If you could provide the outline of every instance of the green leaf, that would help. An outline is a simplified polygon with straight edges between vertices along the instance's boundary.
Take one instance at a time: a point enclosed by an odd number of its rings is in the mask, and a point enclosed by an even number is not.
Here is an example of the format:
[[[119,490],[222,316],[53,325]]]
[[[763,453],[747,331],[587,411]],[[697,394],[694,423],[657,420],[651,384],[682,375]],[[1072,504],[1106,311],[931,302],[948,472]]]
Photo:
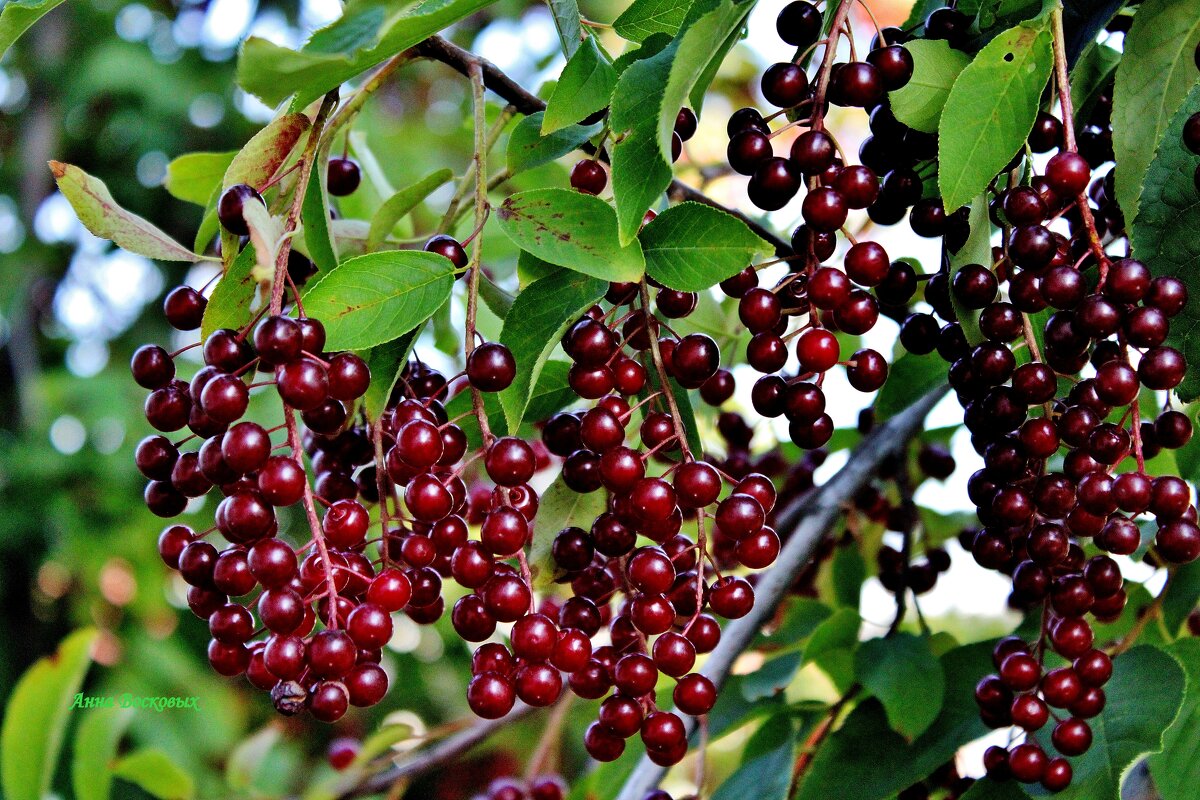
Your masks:
[[[582,34],[579,10],[577,0],[548,0],[548,4],[553,15],[556,28],[558,32],[563,53],[569,60],[576,52],[580,45]]]
[[[522,419],[529,424],[543,421],[572,403],[579,398],[568,385],[568,375],[571,364],[563,360],[551,359],[544,364]]]
[[[907,29],[923,26],[924,21],[931,12],[948,4],[943,0],[918,0],[914,4],[907,18],[901,27]]]
[[[1023,145],[1031,130],[1038,110],[1040,96],[1052,70],[1051,36],[1047,26],[1048,17],[1038,22],[1021,24],[1002,33],[983,48],[957,78],[946,101],[939,124],[939,163],[938,180],[947,214],[953,212],[984,191],[992,180]]]
[[[130,252],[157,260],[196,262],[206,259],[179,244],[149,221],[126,210],[117,204],[104,183],[75,166],[52,160],[49,164],[59,189],[71,205],[80,221],[92,234],[105,239]]]
[[[673,36],[677,33],[686,16],[691,4],[690,0],[635,0],[617,19],[612,24],[617,33],[629,41],[640,42],[654,33],[663,33]]]
[[[709,288],[746,268],[757,254],[773,252],[773,246],[751,231],[743,221],[725,212],[697,202],[687,202],[667,209],[644,227],[639,235],[645,257],[647,274],[674,290],[697,292]]]
[[[408,361],[410,355],[423,326],[419,325],[395,340],[373,347],[364,357],[368,365],[372,379],[367,391],[363,398],[363,407],[369,420],[378,420],[385,409],[394,387]]]
[[[516,361],[517,369],[513,383],[499,395],[510,430],[516,430],[523,418],[530,401],[531,388],[535,386],[544,364],[566,329],[603,296],[607,289],[606,282],[577,273],[563,270],[533,282],[518,295],[503,325],[499,341],[509,347]]]
[[[1200,784],[1200,762],[1195,756],[1200,750],[1200,639],[1185,637],[1167,649],[1185,669],[1187,681],[1187,690],[1183,704],[1175,721],[1163,736],[1163,750],[1147,759],[1150,771],[1162,800],[1188,800],[1195,797],[1196,786]]]
[[[712,796],[712,800],[742,800],[749,797],[758,800],[786,800],[790,787],[795,757],[796,739],[795,727],[786,716],[781,715],[765,723],[763,728],[772,727],[761,739],[769,744],[766,750],[750,758],[749,752],[743,754],[744,761],[718,788]],[[782,725],[775,725],[776,718]]]
[[[612,207],[598,197],[562,188],[549,188],[526,191],[509,196],[495,212],[501,229],[517,246],[550,263],[611,282],[640,280],[644,273],[645,261],[640,245],[635,242],[623,247],[618,242],[616,217]]]
[[[630,65],[620,77],[614,93],[610,117],[613,133],[623,136],[613,150],[613,193],[617,207],[621,242],[626,244],[636,237],[645,213],[671,183],[672,173],[669,159],[675,118],[694,87],[707,70],[715,43],[724,42],[732,32],[740,29],[753,4],[731,0],[709,0],[693,7],[691,25],[685,24],[674,39],[658,54]]]
[[[73,703],[81,699],[77,694],[90,662],[90,649],[97,635],[95,629],[87,628],[74,632],[62,641],[55,653],[39,660],[22,675],[8,699],[0,734],[0,788],[7,800],[41,800],[48,795],[56,764]]]
[[[961,268],[969,264],[974,264],[990,268],[992,263],[991,236],[992,231],[987,194],[981,194],[972,201],[968,221],[970,231],[966,242],[960,250],[950,255],[950,272],[951,281]],[[980,311],[967,308],[960,302],[955,294],[951,292],[951,302],[959,323],[968,342],[972,346],[980,344],[984,338],[979,326]]]
[[[690,448],[694,453],[699,454],[703,452],[703,442],[699,433],[694,411],[688,392],[676,382],[674,378],[668,378],[669,387],[675,400],[686,439]],[[647,370],[653,372],[652,365]]]
[[[1029,800],[1029,796],[1023,789],[1021,785],[1015,781],[1009,780],[999,782],[986,778],[979,780],[962,796],[962,800]]]
[[[112,782],[110,763],[116,754],[119,742],[133,717],[133,708],[112,707],[89,709],[80,722],[75,732],[71,770],[75,800],[108,800]]]
[[[180,200],[203,206],[207,205],[214,191],[219,190],[222,184],[222,178],[236,154],[236,150],[222,153],[200,152],[190,153],[177,157],[168,164],[163,185],[172,196]]]
[[[454,177],[453,171],[448,168],[442,168],[431,173],[412,185],[394,194],[379,207],[371,221],[366,246],[368,251],[375,251],[392,232],[397,222],[414,209],[434,191]]]
[[[832,563],[832,581],[835,599],[838,604],[857,610],[860,604],[862,585],[867,576],[866,565],[861,550],[855,541],[843,546],[839,546],[835,552]]]
[[[205,341],[214,331],[222,328],[236,330],[248,322],[258,285],[253,273],[256,265],[255,247],[248,243],[245,248],[239,253],[227,272],[218,282],[211,293],[202,319],[201,336]]]
[[[113,775],[134,783],[146,792],[162,800],[187,800],[194,796],[194,785],[191,777],[182,769],[164,751],[154,748],[145,748],[122,758],[113,765]]]
[[[605,491],[578,493],[567,486],[560,475],[550,485],[542,496],[534,523],[534,530],[529,559],[534,581],[534,589],[543,591],[552,585],[556,572],[551,550],[556,535],[563,529],[569,527],[579,527],[588,531],[595,518],[605,511],[607,500]]]
[[[572,152],[601,131],[602,123],[585,126],[575,124],[559,129],[543,137],[541,131],[545,112],[538,112],[524,118],[514,127],[509,139],[507,150],[508,169],[515,174],[556,160]]]
[[[804,649],[803,663],[813,663],[820,667],[833,681],[840,691],[846,691],[853,683],[854,652],[858,645],[858,632],[861,626],[861,619],[856,609],[842,608],[817,626]]]
[[[884,708],[876,699],[859,703],[838,729],[831,734],[817,752],[797,793],[797,800],[825,800],[832,797],[856,800],[882,800],[925,778],[952,757],[959,747],[984,735],[988,730],[980,721],[973,689],[979,678],[992,671],[991,652],[994,642],[982,642],[950,650],[939,658],[942,673],[946,676],[945,700],[937,720],[911,744],[890,728]]]
[[[1171,119],[1199,79],[1193,59],[1200,36],[1200,5],[1172,0],[1147,0],[1138,6],[1131,29],[1124,38],[1123,54],[1116,73],[1112,114],[1113,148],[1118,166],[1115,173],[1116,197],[1127,221],[1139,216],[1142,193],[1155,188],[1155,177],[1147,171]]]
[[[578,123],[593,113],[608,106],[617,80],[617,75],[612,65],[599,47],[594,37],[589,36],[578,48],[565,66],[549,99],[540,126],[540,135],[545,136]]]
[[[502,288],[490,277],[485,273],[481,273],[481,279],[479,285],[479,294],[488,308],[501,320],[506,317],[515,301],[515,297]]]
[[[281,739],[281,727],[276,724],[268,724],[236,745],[226,762],[224,775],[227,786],[243,794],[251,787],[255,774],[270,752]]]
[[[855,655],[855,671],[859,682],[882,703],[892,728],[911,740],[926,731],[939,714],[944,697],[945,677],[927,639],[899,631],[891,636],[868,640],[860,645]]]
[[[916,355],[906,352],[891,365],[887,381],[877,394],[874,406],[876,416],[879,421],[889,419],[907,408],[934,388],[945,383],[946,377],[945,364],[935,355]]]
[[[1072,760],[1074,776],[1071,787],[1053,796],[1058,800],[1119,800],[1122,777],[1131,765],[1144,756],[1162,750],[1166,733],[1176,718],[1184,698],[1185,674],[1178,661],[1164,651],[1152,646],[1137,646],[1114,660],[1113,678],[1103,687],[1108,701],[1103,712],[1089,722],[1093,732],[1093,744],[1086,754]],[[1184,797],[1195,797],[1194,787],[1192,783]],[[1183,734],[1195,736],[1193,728]],[[1185,758],[1195,759],[1193,753]]]
[[[1121,59],[1121,53],[1109,46],[1096,43],[1085,50],[1071,73],[1071,93],[1077,127],[1084,124],[1090,119],[1097,100],[1112,84],[1112,80]]]
[[[1200,268],[1200,239],[1194,234],[1200,227],[1200,201],[1194,181],[1195,157],[1182,144],[1183,125],[1195,108],[1200,108],[1200,84],[1197,84],[1164,130],[1158,149],[1146,172],[1146,179],[1137,217],[1132,221],[1130,238],[1134,256],[1146,263],[1155,276],[1170,275],[1180,278],[1190,287],[1195,287],[1195,276]],[[1188,360],[1188,368],[1184,381],[1176,390],[1184,402],[1200,397],[1200,302],[1194,290],[1185,308],[1172,322],[1168,343],[1181,351]]]
[[[754,672],[745,675],[741,687],[741,693],[744,698],[752,703],[779,695],[789,686],[803,663],[802,651],[794,649],[766,659]]]
[[[237,66],[237,82],[247,91],[273,107],[295,93],[294,108],[303,108],[322,95],[373,66],[415,45],[461,19],[491,4],[493,0],[425,0],[414,7],[409,3],[396,4],[377,0],[367,0],[350,4],[341,18],[326,28],[316,32],[302,50],[296,51],[280,46],[260,37],[251,37],[243,43]]]
[[[909,127],[928,133],[937,132],[939,120],[955,80],[970,61],[970,57],[961,51],[952,49],[946,41],[917,39],[905,45],[914,60],[914,72],[908,83],[900,89],[889,93],[890,104],[895,117]]]
[[[44,15],[62,3],[64,0],[9,0],[0,11],[0,59],[4,56],[17,39]]]
[[[326,326],[328,350],[369,348],[390,341],[412,330],[429,318],[450,296],[454,281],[452,263],[441,255],[419,251],[387,251],[350,258],[309,287],[302,297],[306,313],[322,320]]]
[[[1188,616],[1196,607],[1200,599],[1200,561],[1194,561],[1176,568],[1166,589],[1162,609],[1164,625],[1171,636],[1177,635]]]
[[[222,183],[224,188],[243,183],[259,189],[267,183],[287,160],[300,138],[310,127],[310,120],[302,114],[283,114],[275,119],[252,137],[235,156],[226,171]]]
[[[321,157],[310,173],[308,185],[302,202],[301,219],[303,227],[304,241],[309,256],[317,268],[318,274],[329,272],[337,266],[339,260],[331,229],[331,217],[325,179],[327,168],[327,158]]]

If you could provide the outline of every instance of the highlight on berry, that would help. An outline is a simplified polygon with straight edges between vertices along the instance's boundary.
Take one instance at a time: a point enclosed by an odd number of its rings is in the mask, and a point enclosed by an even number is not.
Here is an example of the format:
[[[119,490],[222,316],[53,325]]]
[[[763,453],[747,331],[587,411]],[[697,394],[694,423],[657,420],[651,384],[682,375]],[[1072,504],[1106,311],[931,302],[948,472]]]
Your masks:
[[[221,4],[55,10],[53,1],[5,6],[0,21],[12,115],[56,161],[22,173],[28,194],[0,211],[0,250],[23,208],[45,267],[4,322],[15,408],[0,492],[39,521],[13,553],[11,631],[21,669],[62,639],[9,690],[0,748],[5,797],[108,797],[123,780],[156,797],[425,797],[500,800],[887,800],[1194,799],[1193,756],[1200,741],[1200,528],[1194,491],[1200,476],[1200,371],[1200,5],[1173,0],[954,2],[938,0],[577,0],[500,4],[476,0],[251,11],[240,33]],[[135,709],[87,718],[61,712],[80,689],[199,697],[205,719]],[[78,43],[89,84],[56,85],[63,42]],[[57,419],[36,437],[23,415],[42,402]],[[96,350],[130,359],[119,382]]]

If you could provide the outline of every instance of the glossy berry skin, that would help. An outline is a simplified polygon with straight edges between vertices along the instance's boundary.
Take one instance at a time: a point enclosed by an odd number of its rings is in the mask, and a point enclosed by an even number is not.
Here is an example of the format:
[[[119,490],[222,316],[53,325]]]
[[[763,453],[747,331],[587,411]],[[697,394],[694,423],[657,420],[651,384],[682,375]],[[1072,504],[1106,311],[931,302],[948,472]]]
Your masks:
[[[585,194],[596,195],[600,194],[607,185],[608,181],[607,171],[599,161],[592,159],[583,159],[576,163],[570,174],[570,183],[573,188]]]
[[[329,158],[327,173],[327,186],[329,193],[334,196],[345,196],[353,193],[361,183],[361,173],[358,164],[350,158]]]
[[[187,286],[179,286],[172,290],[164,300],[163,309],[164,315],[170,325],[178,330],[185,331],[195,330],[200,327],[207,302],[206,298],[194,289]]]
[[[468,264],[468,256],[462,245],[454,238],[444,234],[439,234],[430,238],[423,247],[424,251],[438,254],[448,258],[457,269],[465,269]]]
[[[804,98],[808,85],[807,75],[798,65],[787,62],[773,64],[763,74],[760,85],[764,98],[773,105],[780,108],[790,108],[796,105]]]
[[[243,210],[246,202],[257,202],[266,204],[261,195],[252,187],[245,184],[237,184],[225,190],[219,199],[217,209],[218,219],[223,227],[232,234],[239,236],[245,236],[249,234],[249,229],[243,215]]]
[[[821,14],[813,5],[805,0],[796,0],[783,7],[776,20],[776,29],[779,36],[785,43],[798,47],[807,47],[817,40],[821,29]]]
[[[473,386],[481,391],[488,392],[499,392],[510,386],[516,375],[516,362],[508,347],[500,343],[488,342],[473,349],[467,359],[467,376]]]

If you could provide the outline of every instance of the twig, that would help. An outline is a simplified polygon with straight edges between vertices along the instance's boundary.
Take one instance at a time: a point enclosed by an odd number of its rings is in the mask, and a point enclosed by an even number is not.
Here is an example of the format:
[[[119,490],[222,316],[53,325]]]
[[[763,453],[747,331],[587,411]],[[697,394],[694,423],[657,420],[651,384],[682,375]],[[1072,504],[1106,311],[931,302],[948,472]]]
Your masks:
[[[784,508],[778,516],[778,530],[790,532],[775,565],[763,575],[756,587],[756,601],[750,613],[726,626],[720,641],[701,670],[719,689],[727,679],[735,661],[750,644],[761,628],[771,618],[792,585],[795,575],[811,557],[817,545],[841,514],[844,506],[875,473],[883,460],[898,451],[919,431],[926,416],[949,388],[942,386],[933,390],[904,411],[877,428],[863,440],[850,456],[846,465],[819,489]],[[666,770],[643,757],[625,784],[616,800],[639,800],[659,783]],[[689,717],[684,723],[690,733],[694,723]]]
[[[504,718],[493,720],[482,720],[467,728],[418,753],[411,758],[393,768],[377,774],[339,795],[339,800],[345,800],[379,794],[387,791],[399,781],[418,777],[456,759],[493,735],[532,713],[536,709],[519,702],[516,707]]]
[[[648,284],[644,281],[639,285],[642,308],[646,321],[648,337],[650,342],[650,350],[662,393],[666,400],[676,435],[683,453],[685,460],[689,461],[693,458],[682,422],[679,409],[669,383],[658,341],[657,318],[653,317],[650,307]],[[655,321],[654,330],[651,330],[650,319]]]
[[[488,205],[486,189],[486,110],[484,94],[484,79],[481,61],[476,59],[471,65],[468,71],[472,86],[474,113],[475,147],[473,158],[473,167],[475,178],[475,212],[476,228],[481,230],[487,215]],[[465,333],[465,355],[468,359],[476,346],[476,325],[482,254],[482,237],[478,236],[473,240],[468,270],[468,291]],[[473,409],[479,423],[484,444],[489,445],[494,438],[491,431],[481,392],[472,383],[470,387]]]
[[[482,68],[484,86],[498,95],[513,107],[515,111],[524,115],[530,115],[546,110],[545,102],[522,87],[492,63],[476,56],[439,36],[434,36],[413,47],[413,53],[445,64],[468,77],[471,64],[476,63]],[[735,209],[724,206],[698,190],[675,179],[667,189],[668,196],[675,200],[699,202],[730,214],[740,219],[758,235],[771,242],[777,250],[786,254],[791,252],[791,244],[752,218]],[[595,149],[586,144],[581,149],[590,154]]]

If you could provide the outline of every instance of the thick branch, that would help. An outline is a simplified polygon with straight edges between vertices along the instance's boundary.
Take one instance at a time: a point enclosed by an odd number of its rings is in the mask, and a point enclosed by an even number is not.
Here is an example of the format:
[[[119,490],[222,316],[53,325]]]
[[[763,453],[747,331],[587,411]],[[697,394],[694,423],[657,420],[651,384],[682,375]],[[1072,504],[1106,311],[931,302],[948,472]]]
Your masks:
[[[507,716],[496,720],[482,720],[426,749],[420,751],[411,758],[392,768],[373,776],[339,796],[339,800],[343,800],[385,793],[399,781],[418,777],[453,761],[504,728],[509,726],[533,712],[533,707],[519,703]]]
[[[846,465],[819,489],[785,508],[777,517],[777,528],[782,532],[790,532],[778,559],[757,584],[755,604],[750,613],[726,626],[720,641],[701,670],[719,689],[727,679],[735,661],[750,644],[759,631],[771,618],[792,584],[795,575],[811,557],[817,545],[838,518],[857,491],[871,479],[884,459],[900,450],[920,429],[927,414],[945,393],[947,387],[939,387],[875,430],[852,452]],[[616,800],[639,800],[659,783],[666,770],[643,757]],[[694,720],[687,718],[689,735],[694,725]]]
[[[482,68],[485,87],[497,94],[521,114],[528,115],[544,111],[546,107],[545,102],[519,85],[492,63],[479,57],[439,36],[433,36],[414,47],[412,53],[446,64],[468,78],[472,64],[478,63]],[[667,191],[669,196],[675,200],[699,202],[723,211],[739,218],[758,235],[772,243],[778,252],[785,254],[791,253],[791,247],[789,243],[751,217],[717,202],[698,190],[674,179]],[[593,153],[594,148],[587,144],[580,148]]]

